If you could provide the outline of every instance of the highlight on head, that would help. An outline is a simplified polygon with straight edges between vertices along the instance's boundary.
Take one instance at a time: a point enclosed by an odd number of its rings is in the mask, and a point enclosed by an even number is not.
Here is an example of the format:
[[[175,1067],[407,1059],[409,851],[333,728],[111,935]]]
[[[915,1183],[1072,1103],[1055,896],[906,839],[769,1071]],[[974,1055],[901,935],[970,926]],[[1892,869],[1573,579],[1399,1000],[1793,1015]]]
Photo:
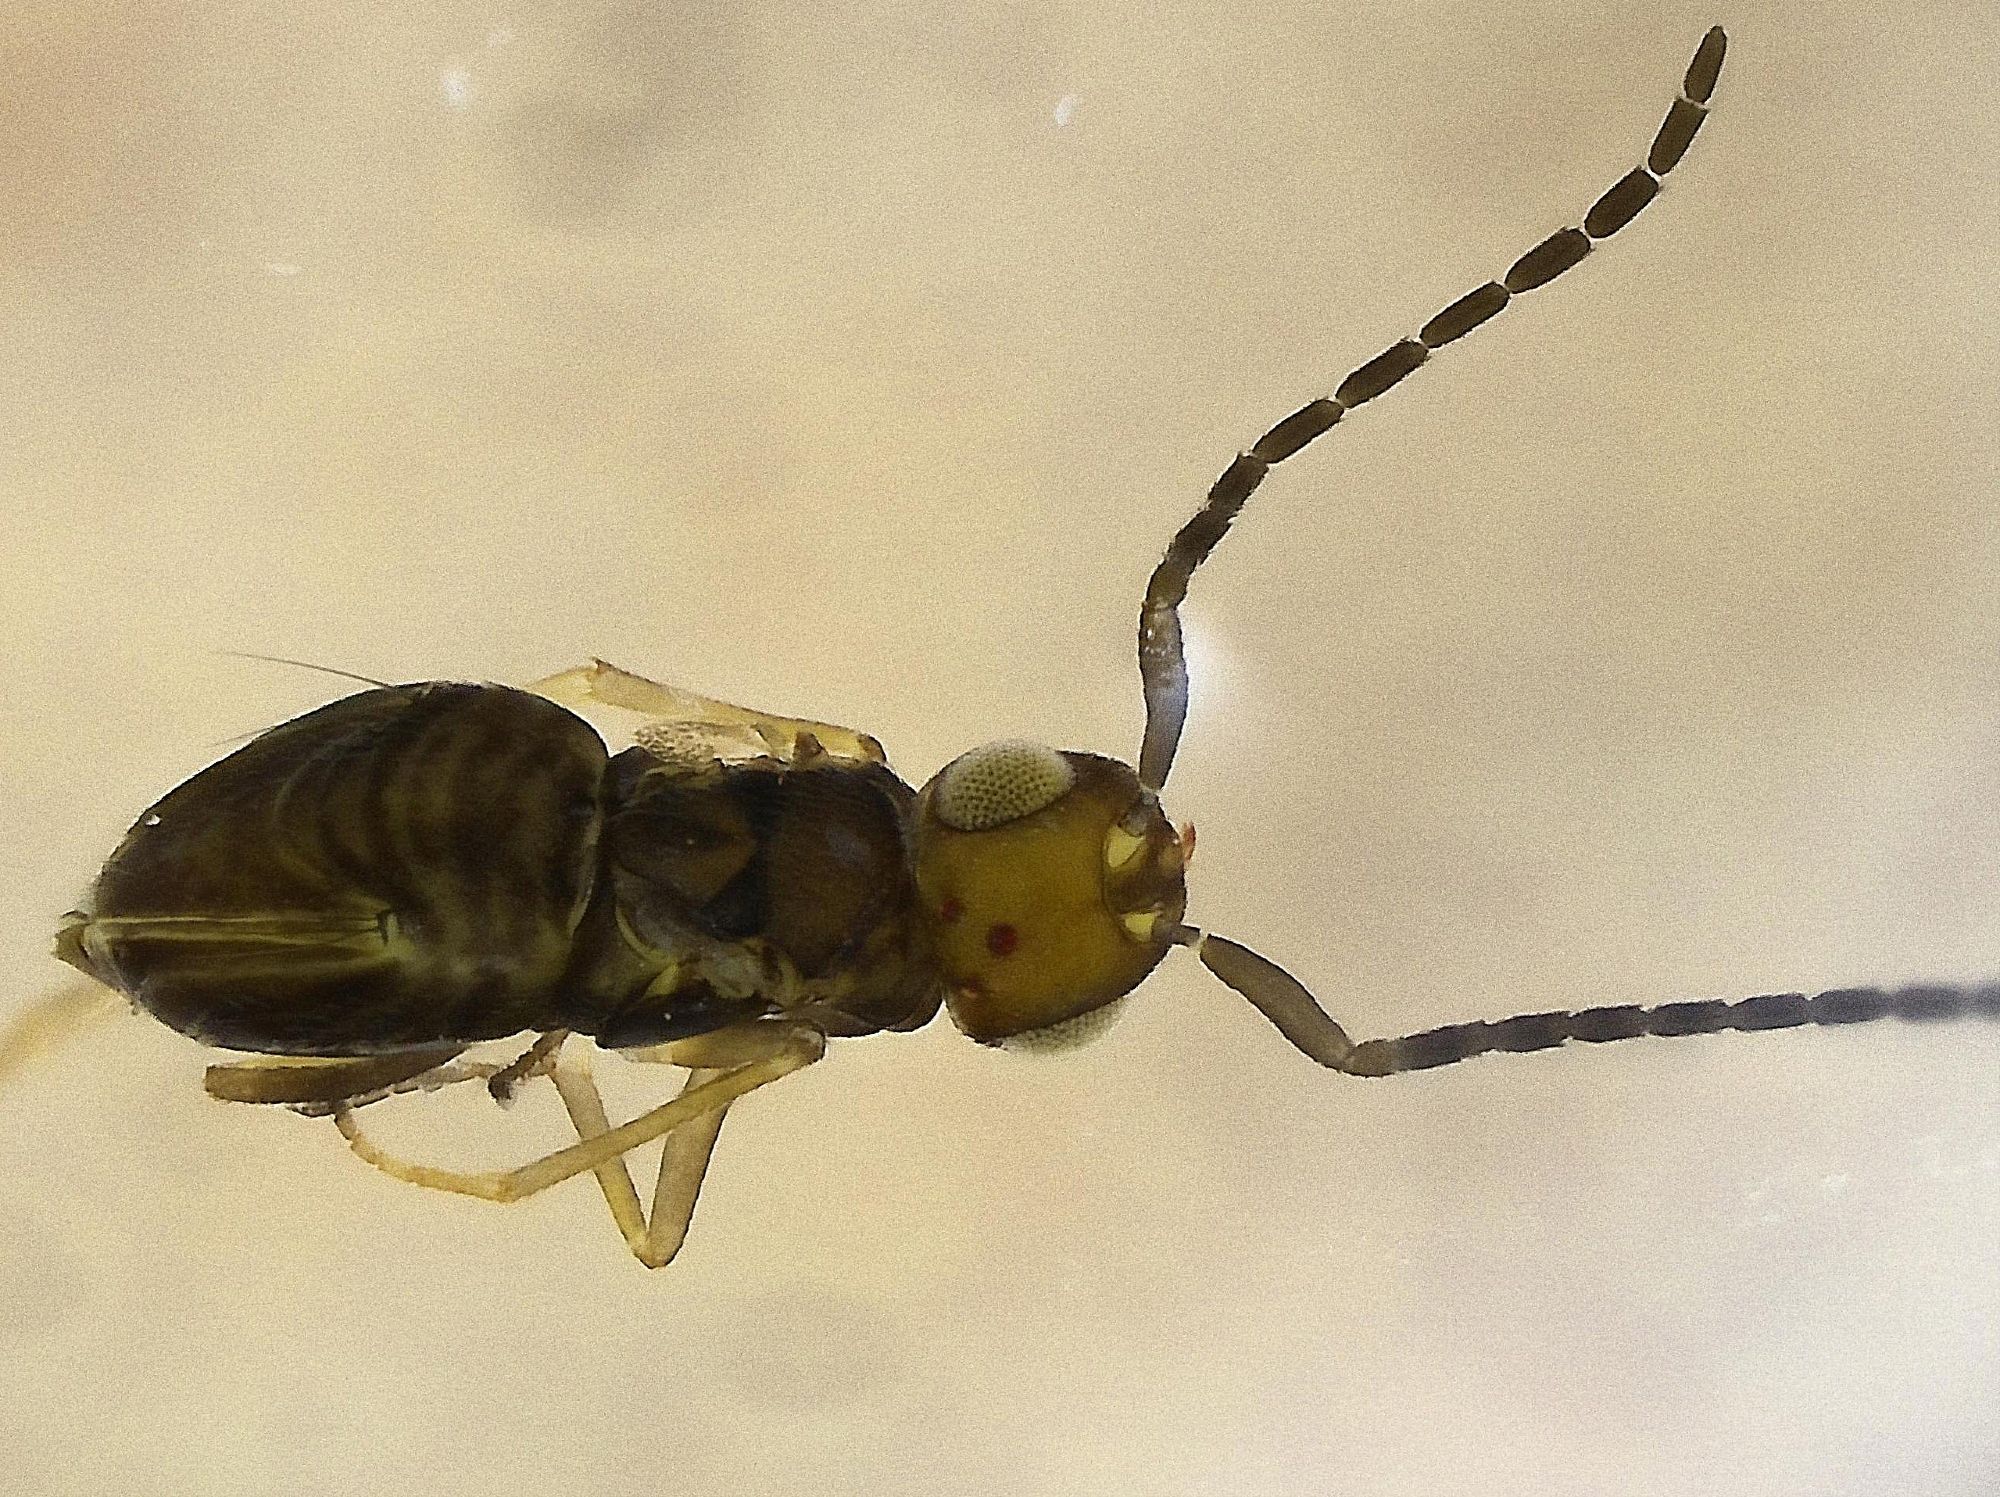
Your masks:
[[[1185,910],[1182,842],[1130,767],[1109,759],[1009,741],[973,750],[942,769],[919,796],[914,855],[917,879],[954,1023],[973,1040],[1042,1049],[1078,1043],[1108,1026],[1111,1015],[1084,1024],[1143,980],[1169,948]]]

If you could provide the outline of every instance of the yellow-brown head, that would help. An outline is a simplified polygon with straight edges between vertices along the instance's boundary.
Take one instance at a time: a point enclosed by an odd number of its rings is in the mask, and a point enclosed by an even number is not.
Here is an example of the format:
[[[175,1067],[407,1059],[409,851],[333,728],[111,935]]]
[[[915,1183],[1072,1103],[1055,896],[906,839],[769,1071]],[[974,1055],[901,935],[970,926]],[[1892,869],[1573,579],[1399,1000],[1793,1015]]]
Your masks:
[[[975,749],[946,765],[920,793],[915,858],[919,895],[931,926],[950,1013],[958,1027],[975,1041],[1044,1048],[1078,1042],[1105,1028],[1117,1002],[1151,971],[1175,939],[1185,910],[1183,843],[1133,769],[1115,760],[1008,739]]]

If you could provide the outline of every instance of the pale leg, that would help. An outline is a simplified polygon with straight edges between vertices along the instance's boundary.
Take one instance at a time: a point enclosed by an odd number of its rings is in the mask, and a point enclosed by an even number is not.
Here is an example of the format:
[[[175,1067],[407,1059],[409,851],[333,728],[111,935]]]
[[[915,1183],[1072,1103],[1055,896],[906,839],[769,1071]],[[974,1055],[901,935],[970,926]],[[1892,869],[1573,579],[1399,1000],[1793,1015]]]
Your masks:
[[[93,981],[87,984],[73,981],[29,1007],[0,1030],[0,1080],[81,1031],[93,1021],[107,1016],[128,1005],[121,995]]]
[[[415,1184],[496,1201],[517,1201],[585,1171],[590,1171],[693,1120],[707,1116],[753,1090],[818,1060],[824,1053],[825,1035],[806,1026],[768,1022],[755,1025],[763,1055],[683,1092],[680,1096],[627,1123],[509,1171],[459,1172],[408,1163],[384,1154],[362,1136],[346,1108],[335,1111],[333,1120],[359,1157],[397,1178]]]
[[[430,1089],[486,1075],[496,1068],[477,1062],[448,1066],[464,1047],[447,1044],[373,1056],[338,1058],[304,1057],[270,1057],[208,1065],[203,1084],[209,1095],[224,1101],[311,1107],[339,1105],[350,1108],[403,1090]]]
[[[591,1076],[587,1055],[574,1064],[559,1063],[550,1074],[581,1141],[587,1141],[610,1132],[610,1125],[599,1093]],[[598,1165],[594,1172],[611,1213],[627,1245],[643,1262],[646,1258],[647,1228],[639,1198],[621,1155]]]
[[[726,1103],[674,1130],[666,1139],[654,1195],[645,1248],[639,1255],[647,1267],[660,1268],[672,1260],[683,1244],[712,1154],[729,1107]],[[682,1094],[693,1091],[728,1073],[720,1069],[691,1069]]]

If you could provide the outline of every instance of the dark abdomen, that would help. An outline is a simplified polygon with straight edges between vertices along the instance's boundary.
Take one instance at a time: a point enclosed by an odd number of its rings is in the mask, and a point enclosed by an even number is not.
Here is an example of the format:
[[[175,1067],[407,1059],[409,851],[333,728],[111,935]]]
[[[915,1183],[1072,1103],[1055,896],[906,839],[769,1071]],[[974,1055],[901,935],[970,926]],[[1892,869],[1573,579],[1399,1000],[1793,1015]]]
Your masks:
[[[361,692],[273,729],[173,790],[138,821],[105,867],[87,909],[64,937],[86,966],[176,1029],[214,1045],[279,1054],[363,1055],[429,1042],[492,1038],[547,1024],[579,917],[595,883],[606,750],[595,732],[573,713],[534,695],[501,686],[427,683]]]

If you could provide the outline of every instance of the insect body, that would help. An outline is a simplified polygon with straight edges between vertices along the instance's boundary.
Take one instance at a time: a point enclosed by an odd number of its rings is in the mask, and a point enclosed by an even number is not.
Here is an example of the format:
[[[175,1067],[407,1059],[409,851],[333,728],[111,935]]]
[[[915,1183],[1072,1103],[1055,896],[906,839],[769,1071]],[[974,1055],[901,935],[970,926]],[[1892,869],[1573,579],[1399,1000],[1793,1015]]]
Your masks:
[[[945,1006],[960,1029],[983,1043],[1058,1046],[1093,1034],[1173,946],[1185,945],[1316,1062],[1369,1077],[1452,1063],[1481,1053],[1623,1038],[2000,1011],[1993,993],[1915,987],[1534,1014],[1355,1044],[1297,980],[1253,951],[1185,924],[1187,847],[1159,803],[1186,715],[1188,684],[1177,612],[1191,579],[1267,472],[1509,304],[1571,268],[1647,206],[1704,121],[1726,45],[1719,27],[1704,39],[1645,160],[1567,227],[1268,431],[1230,464],[1152,575],[1140,612],[1139,657],[1147,720],[1137,766],[1011,740],[972,750],[915,791],[892,772],[875,740],[838,726],[762,715],[595,664],[524,689],[452,683],[377,686],[275,728],[169,793],[136,824],[58,936],[58,955],[195,1039],[259,1057],[209,1069],[214,1095],[329,1112],[359,1154],[401,1179],[507,1200],[592,1170],[631,1246],[647,1264],[666,1262],[681,1242],[725,1111],[738,1096],[819,1058],[827,1038],[919,1027]],[[384,1155],[358,1128],[356,1108],[391,1090],[483,1077],[497,1094],[542,1071],[553,1076],[580,1140],[514,1171],[456,1174]],[[586,1073],[561,1054],[567,1037],[688,1068],[687,1088],[673,1101],[613,1128]],[[641,1208],[623,1156],[658,1137],[666,1140],[650,1216]],[[461,1059],[475,1042],[535,1035],[511,1066]]]
[[[687,722],[658,722],[615,757],[589,723],[541,694],[501,686],[433,682],[361,692],[281,726],[170,793],[135,825],[59,938],[64,955],[177,1029],[209,1044],[279,1056],[375,1056],[562,1028],[616,1049],[650,1046],[778,1015],[848,1036],[927,1023],[948,987],[963,1028],[991,1040],[1069,1020],[1130,989],[1163,954],[1183,912],[1180,841],[1126,766],[1014,744],[965,756],[918,798],[869,747],[860,758],[831,753],[811,728],[773,731],[749,759]],[[992,851],[1021,836],[1062,851],[1082,843],[1106,862],[1090,888],[1064,889],[1061,868],[1031,889],[1006,887],[1013,865]],[[666,690],[600,663],[546,685],[626,698]],[[977,912],[998,903],[1016,919],[982,923]]]
[[[667,1045],[674,1060],[749,1053],[777,1073],[817,1056],[825,1037],[918,1027],[945,1002],[974,1039],[1036,1043],[1072,1038],[1147,974],[1184,930],[1183,843],[1127,765],[1010,742],[962,755],[919,795],[890,772],[873,740],[830,726],[759,717],[596,664],[528,690],[437,681],[363,691],[272,730],[170,793],[135,824],[57,940],[60,955],[181,1031],[210,1044],[301,1061],[211,1067],[209,1090],[228,1099],[331,1106],[363,1154],[415,1180],[504,1197],[597,1166],[625,1210],[595,1093],[579,1074],[557,1077],[588,1142],[523,1176],[451,1177],[376,1156],[349,1118],[356,1098],[441,1071],[472,1043],[519,1033],[579,1034],[621,1051]],[[593,708],[648,710],[632,746],[614,755],[591,725],[551,697]],[[733,1067],[649,1127],[666,1132],[690,1109],[745,1081]],[[621,1214],[642,1257],[659,1256],[657,1229]],[[685,1224],[693,1187],[653,1217]]]
[[[817,756],[811,763],[689,764],[636,746],[613,758],[589,724],[546,698],[502,686],[428,683],[356,694],[276,729],[171,793],[143,818],[112,857],[69,937],[80,962],[175,1027],[209,1044],[280,1054],[352,1057],[566,1028],[620,1047],[662,1042],[780,1008],[808,1007],[859,1032],[931,1016],[935,997],[904,847],[907,788],[882,766]]]

